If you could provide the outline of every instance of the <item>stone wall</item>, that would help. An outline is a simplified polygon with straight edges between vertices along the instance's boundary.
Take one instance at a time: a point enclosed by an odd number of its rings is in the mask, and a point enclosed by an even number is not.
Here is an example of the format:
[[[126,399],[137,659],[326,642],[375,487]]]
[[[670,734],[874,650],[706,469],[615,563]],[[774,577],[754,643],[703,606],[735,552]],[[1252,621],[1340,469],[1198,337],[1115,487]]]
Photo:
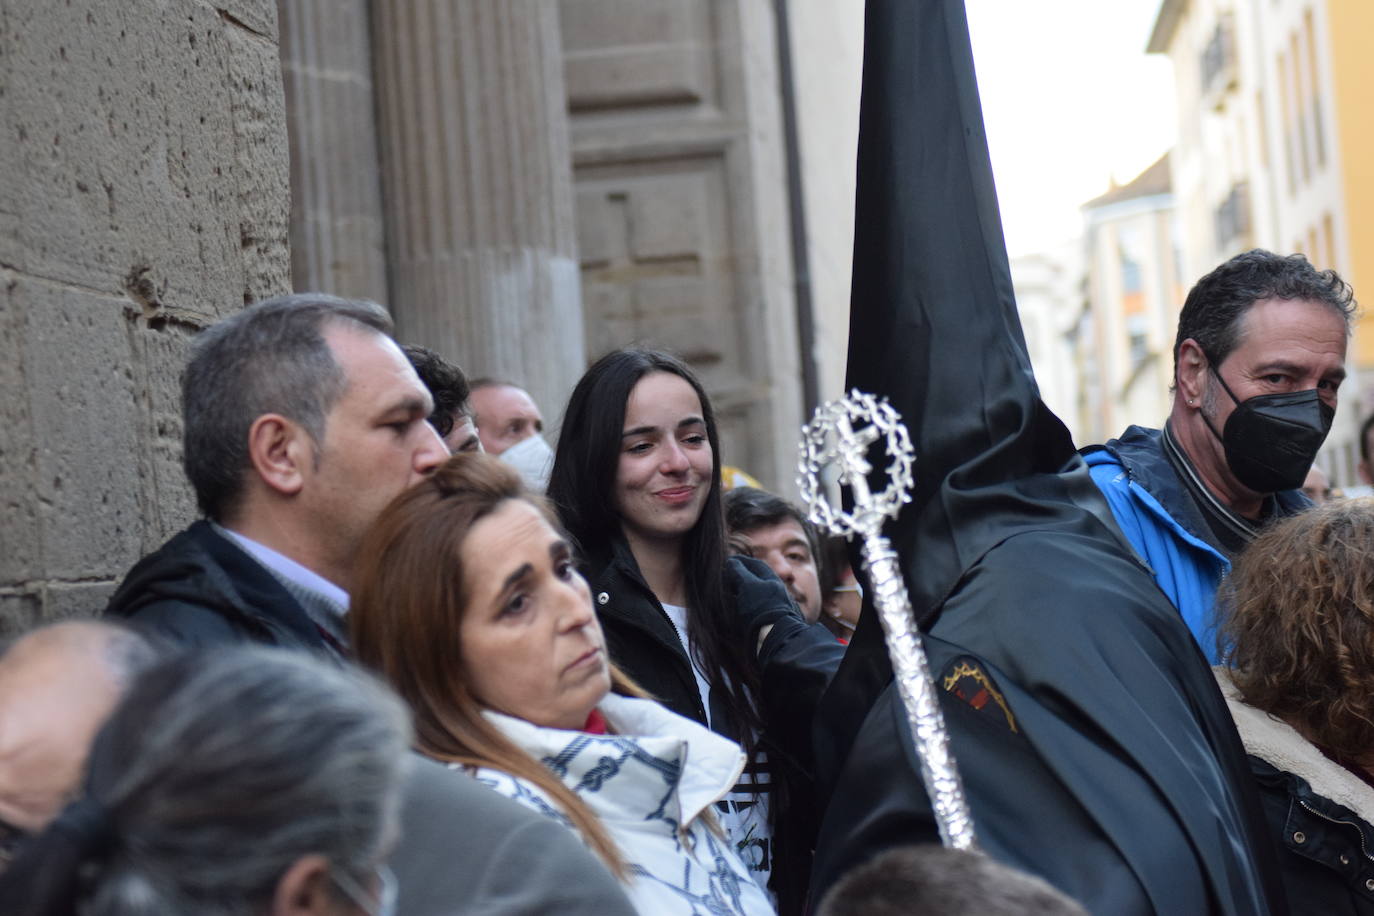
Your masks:
[[[14,631],[51,618],[96,612],[130,565],[195,515],[180,465],[179,373],[188,340],[197,329],[247,302],[290,289],[288,153],[274,0],[3,0],[0,4],[0,439],[0,631]]]
[[[376,102],[374,91],[370,0],[277,0],[288,130],[290,139],[292,203],[291,222],[292,279],[295,290],[324,291],[346,297],[389,303],[384,216],[378,146]]]

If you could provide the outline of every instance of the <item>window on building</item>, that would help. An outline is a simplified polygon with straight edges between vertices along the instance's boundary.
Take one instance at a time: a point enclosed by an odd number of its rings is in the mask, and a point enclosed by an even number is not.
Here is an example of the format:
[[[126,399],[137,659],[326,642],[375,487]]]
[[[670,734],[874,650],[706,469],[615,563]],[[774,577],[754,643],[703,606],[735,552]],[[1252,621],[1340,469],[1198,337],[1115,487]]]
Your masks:
[[[1334,235],[1334,221],[1331,212],[1327,211],[1322,215],[1322,236],[1325,255],[1325,266],[1334,269],[1338,269]]]
[[[1319,66],[1316,48],[1314,20],[1312,8],[1310,6],[1304,11],[1303,24],[1308,70],[1308,79],[1310,122],[1317,169],[1322,170],[1325,165],[1325,141],[1323,129],[1321,83],[1319,79]]]
[[[1120,227],[1117,237],[1117,249],[1121,287],[1121,311],[1127,336],[1129,365],[1133,368],[1146,358],[1149,351],[1148,328],[1144,273],[1147,255],[1140,226],[1133,224],[1127,224]]]
[[[1242,181],[1234,184],[1227,195],[1214,210],[1214,241],[1219,252],[1225,252],[1246,245],[1251,226],[1251,218],[1248,186],[1248,182]]]
[[[1128,296],[1141,293],[1143,288],[1142,273],[1141,266],[1123,244],[1119,249],[1122,291],[1124,295]]]
[[[1129,363],[1133,369],[1148,358],[1150,354],[1148,332],[1148,323],[1146,315],[1142,313],[1126,315],[1125,325],[1128,337],[1128,345]]]
[[[1286,178],[1290,196],[1296,193],[1296,169],[1297,153],[1294,147],[1295,134],[1292,97],[1290,89],[1288,60],[1284,52],[1280,51],[1277,60],[1277,68],[1281,107],[1281,131],[1283,139]]]
[[[1296,29],[1289,35],[1291,93],[1295,103],[1295,122],[1296,142],[1300,158],[1302,183],[1306,185],[1310,181],[1312,172],[1307,111],[1307,100],[1311,97],[1305,89],[1305,74],[1300,52],[1299,38]]]
[[[1199,62],[1200,89],[1204,98],[1210,98],[1214,106],[1220,107],[1224,94],[1235,84],[1236,58],[1232,19],[1229,13],[1219,17],[1211,35],[1201,54]]]

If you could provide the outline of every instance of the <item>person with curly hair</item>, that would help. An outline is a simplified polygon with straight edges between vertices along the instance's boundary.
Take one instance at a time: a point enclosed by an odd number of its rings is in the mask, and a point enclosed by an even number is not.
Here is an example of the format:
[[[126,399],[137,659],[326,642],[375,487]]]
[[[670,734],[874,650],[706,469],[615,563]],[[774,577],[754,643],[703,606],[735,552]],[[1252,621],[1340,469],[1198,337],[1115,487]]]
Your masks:
[[[1374,914],[1374,755],[1374,532],[1374,497],[1333,502],[1274,524],[1241,553],[1219,599],[1224,612],[1218,649],[1230,668],[1215,669],[1259,785],[1266,818],[1279,850],[1283,882],[1292,914]]]

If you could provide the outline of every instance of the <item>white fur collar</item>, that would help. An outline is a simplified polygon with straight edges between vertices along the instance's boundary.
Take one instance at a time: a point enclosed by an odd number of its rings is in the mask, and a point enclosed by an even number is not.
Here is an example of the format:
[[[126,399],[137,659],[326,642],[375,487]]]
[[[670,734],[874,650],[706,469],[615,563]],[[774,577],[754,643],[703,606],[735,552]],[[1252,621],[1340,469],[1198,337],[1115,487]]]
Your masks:
[[[1306,780],[1314,792],[1349,809],[1367,822],[1374,823],[1374,788],[1328,758],[1289,725],[1280,719],[1242,702],[1226,668],[1213,668],[1247,753],[1260,758],[1282,771],[1294,774]]]

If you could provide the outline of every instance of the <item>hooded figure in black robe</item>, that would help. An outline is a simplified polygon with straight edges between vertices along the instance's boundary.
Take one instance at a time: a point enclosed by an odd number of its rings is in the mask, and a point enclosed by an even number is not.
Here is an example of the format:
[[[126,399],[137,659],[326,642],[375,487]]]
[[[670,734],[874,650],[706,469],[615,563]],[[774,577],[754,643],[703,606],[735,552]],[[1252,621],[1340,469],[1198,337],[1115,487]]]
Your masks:
[[[886,532],[899,550],[982,849],[999,860],[1041,876],[1097,914],[1260,914],[1275,911],[1274,870],[1243,751],[1209,667],[1179,615],[1122,540],[1065,427],[1040,401],[1013,301],[962,0],[869,0],[867,11],[848,385],[888,397],[908,425],[917,454],[914,500]],[[890,845],[939,840],[873,609],[869,607],[816,716],[816,774],[826,808],[813,873],[813,902],[849,868]],[[878,469],[869,485],[886,486]]]

